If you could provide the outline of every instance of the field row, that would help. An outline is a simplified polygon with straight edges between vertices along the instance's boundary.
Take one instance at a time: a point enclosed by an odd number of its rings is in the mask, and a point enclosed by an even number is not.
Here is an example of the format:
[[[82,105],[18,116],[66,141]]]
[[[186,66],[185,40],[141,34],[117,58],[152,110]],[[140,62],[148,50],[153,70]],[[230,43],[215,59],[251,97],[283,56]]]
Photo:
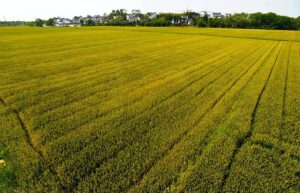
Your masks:
[[[300,192],[300,162],[300,86],[300,46],[297,32],[280,32],[276,31],[160,28],[128,28],[100,27],[96,28],[64,29],[20,29],[22,34],[9,28],[0,30],[0,36],[5,37],[0,43],[4,45],[7,57],[0,56],[0,101],[0,148],[6,149],[10,154],[10,159],[14,167],[19,190],[26,192],[197,192],[201,191],[216,192],[273,192]]]

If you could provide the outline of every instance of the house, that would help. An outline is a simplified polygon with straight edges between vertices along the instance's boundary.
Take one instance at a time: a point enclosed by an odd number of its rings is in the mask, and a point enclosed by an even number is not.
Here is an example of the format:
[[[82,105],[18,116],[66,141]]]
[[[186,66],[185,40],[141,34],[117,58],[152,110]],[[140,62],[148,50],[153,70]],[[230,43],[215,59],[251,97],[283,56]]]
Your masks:
[[[181,16],[180,21],[181,24],[186,25],[188,24],[189,17],[187,16]]]
[[[63,18],[63,23],[68,25],[68,24],[72,23],[72,20],[71,20],[67,18]]]
[[[127,14],[127,10],[125,9],[120,9],[120,12],[123,13]]]
[[[190,18],[187,16],[178,16],[180,17],[175,17],[171,19],[171,23],[175,25],[193,25],[193,21],[194,22],[192,18]]]
[[[227,13],[226,12],[225,17],[231,17],[233,15],[231,13]]]
[[[181,22],[180,18],[179,18],[175,17],[177,18],[172,18],[171,23],[174,24],[180,24]]]
[[[221,14],[221,12],[213,12],[212,15],[213,18],[224,18],[224,15]]]
[[[132,9],[131,14],[136,15],[141,14],[141,10],[133,10]]]
[[[79,23],[75,23],[73,20],[65,18],[63,18],[63,26],[66,27],[77,27],[81,26],[80,22],[80,18],[79,20]]]
[[[75,18],[76,22],[75,22],[73,17],[73,20],[66,18],[55,17],[54,19],[53,17],[54,22],[54,26],[59,27],[71,27],[80,26],[80,21],[78,24],[77,22],[78,18]]]
[[[147,14],[150,20],[151,19],[156,19],[158,15],[156,12],[148,12]]]
[[[181,16],[180,19],[180,24],[183,25],[193,25],[194,21],[192,17],[191,19],[189,16]]]
[[[61,25],[59,24],[63,22],[62,21],[60,17],[56,17],[52,18],[54,22],[54,26],[56,26]]]
[[[193,18],[189,18],[188,21],[187,25],[194,25],[194,19]]]
[[[65,18],[55,17],[57,18],[53,18],[54,22],[54,26],[59,27],[67,26],[68,20],[67,23],[63,23],[67,20]]]
[[[139,10],[132,10],[131,14],[128,14],[126,18],[129,22],[134,22],[142,20],[141,19],[139,15],[141,14],[141,11]]]
[[[204,11],[200,11],[202,12],[199,12],[200,17],[209,16],[208,12]]]
[[[97,23],[104,23],[106,20],[106,18],[102,16],[98,15],[94,15],[96,16],[93,16],[92,20],[93,20]]]
[[[74,16],[72,20],[72,23],[76,24],[80,24],[80,20],[84,19],[83,18],[82,16]]]
[[[139,21],[141,20],[139,16],[138,15],[134,15],[130,14],[131,15],[127,15],[126,19],[130,22],[134,22]]]

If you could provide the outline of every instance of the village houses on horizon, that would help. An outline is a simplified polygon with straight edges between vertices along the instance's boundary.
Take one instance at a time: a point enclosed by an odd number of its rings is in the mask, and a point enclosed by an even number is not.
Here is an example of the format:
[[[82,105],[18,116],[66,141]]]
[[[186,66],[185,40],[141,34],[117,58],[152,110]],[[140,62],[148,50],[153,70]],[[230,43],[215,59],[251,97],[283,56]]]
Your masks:
[[[109,20],[109,18],[107,14],[102,14],[104,15],[93,15],[95,16],[87,15],[86,17],[80,16],[75,16],[71,19],[67,18],[56,17],[52,18],[54,23],[54,26],[59,27],[78,27],[84,25],[85,22],[89,21],[89,20],[101,25],[102,24],[106,24]],[[148,12],[144,14],[138,9],[133,10],[129,12],[125,9],[123,9],[117,10],[126,16],[126,21],[131,22],[138,22],[142,20],[142,17],[147,17],[147,19],[152,20],[156,19],[157,18],[159,14],[155,12]],[[187,15],[182,15],[182,16],[174,18],[171,21],[172,24],[193,25],[194,21],[192,17],[190,17]],[[209,18],[223,18],[232,16],[232,14],[228,13],[223,14],[220,12],[214,12],[200,11],[202,12],[198,12],[201,17],[207,16]],[[120,16],[113,16],[113,19],[116,19]],[[46,27],[46,25],[43,26]]]

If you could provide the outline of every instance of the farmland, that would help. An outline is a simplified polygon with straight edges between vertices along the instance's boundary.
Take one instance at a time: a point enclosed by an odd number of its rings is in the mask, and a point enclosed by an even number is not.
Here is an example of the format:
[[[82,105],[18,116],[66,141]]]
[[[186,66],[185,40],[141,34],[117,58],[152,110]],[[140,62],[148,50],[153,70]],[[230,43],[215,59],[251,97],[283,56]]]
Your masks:
[[[77,28],[0,28],[0,149],[8,156],[2,157],[10,168],[10,177],[14,176],[13,188],[18,192],[196,192],[300,192],[300,31],[283,31],[175,28],[109,27],[84,27]]]

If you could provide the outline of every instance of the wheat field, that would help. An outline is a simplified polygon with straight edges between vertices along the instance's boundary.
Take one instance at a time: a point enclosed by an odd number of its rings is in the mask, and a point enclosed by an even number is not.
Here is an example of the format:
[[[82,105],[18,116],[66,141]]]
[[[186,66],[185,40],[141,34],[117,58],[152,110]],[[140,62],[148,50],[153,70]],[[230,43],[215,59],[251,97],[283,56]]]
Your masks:
[[[176,28],[110,27],[54,28],[35,28],[0,28],[0,148],[8,152],[7,161],[11,166],[16,183],[10,191],[25,192],[192,192],[300,192],[300,32],[294,31]]]

